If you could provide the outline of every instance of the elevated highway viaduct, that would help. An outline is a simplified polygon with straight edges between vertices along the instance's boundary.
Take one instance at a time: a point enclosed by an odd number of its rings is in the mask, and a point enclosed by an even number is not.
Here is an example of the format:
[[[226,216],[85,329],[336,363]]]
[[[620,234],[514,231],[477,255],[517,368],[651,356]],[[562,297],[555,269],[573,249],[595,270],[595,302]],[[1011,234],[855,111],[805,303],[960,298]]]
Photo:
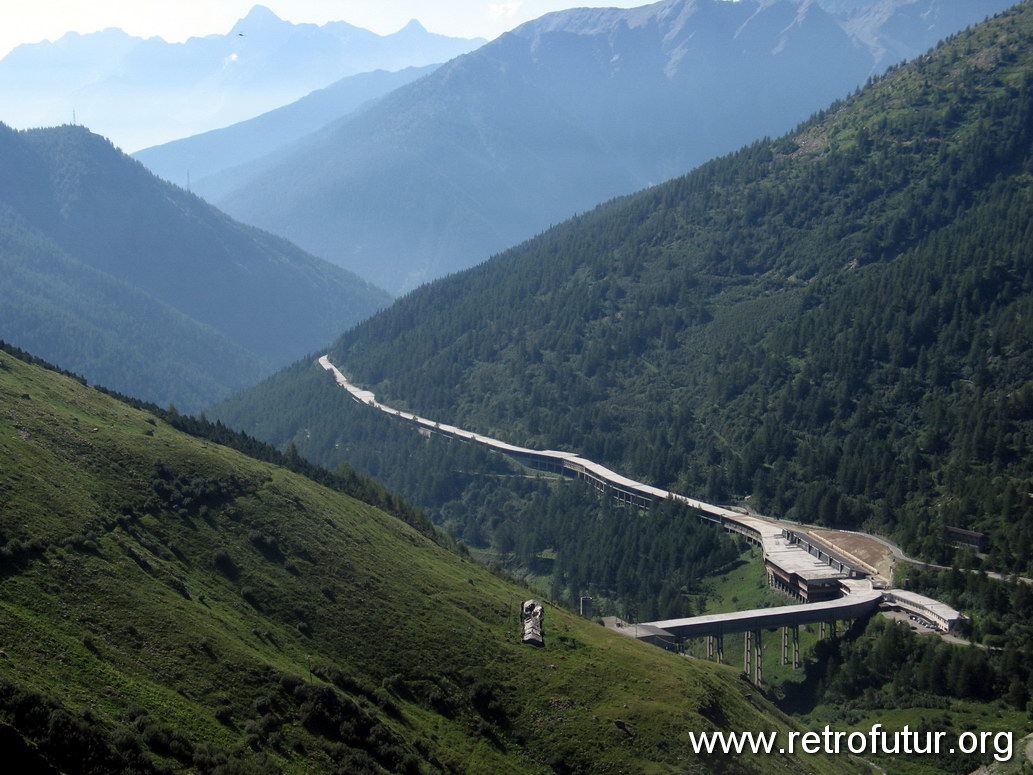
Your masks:
[[[782,664],[801,665],[799,633],[799,626],[816,623],[820,625],[820,636],[824,639],[827,630],[836,636],[837,622],[867,617],[883,602],[883,592],[872,589],[869,582],[851,582],[844,595],[837,599],[801,605],[791,605],[632,624],[610,617],[604,623],[622,633],[670,650],[680,650],[681,644],[690,639],[706,638],[707,656],[722,664],[725,660],[724,636],[743,633],[743,671],[759,687],[762,683],[762,631],[782,628]]]
[[[799,530],[789,530],[768,519],[746,515],[734,510],[708,503],[633,480],[592,461],[568,452],[553,450],[537,450],[518,446],[490,437],[393,408],[377,401],[373,393],[356,387],[332,364],[326,355],[317,361],[355,401],[412,424],[424,432],[479,445],[504,455],[532,469],[559,474],[580,480],[621,502],[644,510],[664,500],[671,499],[691,507],[700,519],[741,535],[764,549],[766,554],[775,548],[772,542],[777,538],[784,538],[786,543],[814,556],[818,561],[847,576],[862,577],[870,572],[858,561],[850,559],[818,539]]]
[[[806,604],[629,625],[618,620],[610,621],[618,630],[664,646],[692,637],[708,637],[708,655],[723,659],[723,634],[745,632],[745,672],[760,684],[760,632],[764,629],[783,627],[783,663],[788,661],[789,634],[792,630],[794,648],[793,664],[799,665],[798,626],[818,622],[824,632],[826,624],[867,615],[883,601],[900,607],[901,603],[929,612],[928,618],[944,630],[961,615],[934,600],[909,593],[905,596],[883,593],[887,579],[879,578],[874,567],[793,524],[791,528],[771,519],[746,514],[632,480],[597,463],[568,452],[525,448],[387,406],[377,401],[375,395],[352,384],[325,355],[317,361],[355,401],[417,426],[423,432],[480,445],[504,455],[534,470],[556,473],[586,482],[599,491],[629,505],[644,509],[668,498],[689,506],[699,519],[738,534],[761,547],[770,586]],[[751,639],[754,657],[751,671]]]

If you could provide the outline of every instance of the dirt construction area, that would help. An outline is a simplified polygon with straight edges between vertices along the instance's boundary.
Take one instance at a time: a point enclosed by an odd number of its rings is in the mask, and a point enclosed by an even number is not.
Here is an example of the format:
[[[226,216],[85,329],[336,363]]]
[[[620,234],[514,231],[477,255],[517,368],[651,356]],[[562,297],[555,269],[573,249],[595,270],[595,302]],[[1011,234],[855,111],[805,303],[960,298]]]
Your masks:
[[[893,554],[890,548],[872,537],[843,531],[808,528],[806,532],[821,540],[850,558],[855,558],[865,564],[875,568],[882,577],[888,581],[892,579]]]

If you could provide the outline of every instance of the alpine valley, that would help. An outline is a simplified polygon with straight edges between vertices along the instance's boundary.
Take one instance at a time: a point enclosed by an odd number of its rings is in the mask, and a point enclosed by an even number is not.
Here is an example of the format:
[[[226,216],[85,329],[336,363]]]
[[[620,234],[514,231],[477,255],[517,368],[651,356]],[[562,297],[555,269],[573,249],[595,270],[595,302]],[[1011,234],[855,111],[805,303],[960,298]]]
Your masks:
[[[1033,0],[689,0],[666,0],[636,9],[566,9],[529,22],[487,44],[431,35],[415,21],[391,37],[345,24],[293,25],[259,6],[227,35],[170,45],[110,30],[17,49],[0,67],[36,62],[39,82],[72,69],[101,110],[139,85],[164,108],[193,83],[270,98],[253,118],[184,138],[158,111],[145,117],[180,139],[130,156],[82,125],[0,130],[0,742],[4,770],[23,775],[808,775],[1023,775],[1033,754],[1033,296]],[[807,750],[790,742],[805,733],[875,740],[877,730],[953,740],[960,750]],[[160,59],[175,66],[126,76],[128,64]]]
[[[765,135],[779,135],[904,57],[920,55],[942,38],[1011,5],[1010,0],[863,0],[847,3],[805,0],[665,0],[635,9],[576,9],[553,13],[527,23],[311,136],[205,181],[204,194],[234,217],[281,235],[397,294],[475,263],[600,202],[670,178]]]
[[[880,535],[945,570],[901,565],[901,581],[968,612],[962,633],[992,651],[950,648],[875,621],[820,654],[807,677],[772,679],[788,708],[819,721],[862,726],[896,713],[897,724],[987,724],[963,703],[998,702],[1025,717],[1033,691],[1033,590],[1026,581],[996,581],[979,570],[1033,573],[1033,327],[1033,46],[1033,3],[1023,3],[883,76],[777,140],[764,139],[661,186],[601,206],[472,269],[420,288],[340,337],[328,355],[355,382],[391,406],[530,448],[571,451],[654,486],[787,519]],[[724,548],[689,530],[685,519],[663,511],[635,520],[624,509],[600,510],[587,491],[540,481],[471,446],[431,438],[349,399],[318,364],[306,359],[217,408],[211,415],[330,467],[344,461],[399,489],[465,542],[572,606],[587,594],[612,613],[645,621],[687,616],[759,598],[752,582],[731,580]],[[916,758],[917,772],[968,772],[979,761]],[[984,554],[953,546],[947,527],[987,536]]]
[[[777,140],[764,139],[673,181],[600,207],[472,269],[421,288],[342,336],[330,351],[332,360],[388,403],[533,447],[570,449],[661,486],[725,501],[745,498],[765,513],[893,533],[907,549],[947,560],[939,530],[946,523],[993,531],[990,555],[1001,569],[1033,572],[1033,502],[1028,471],[1033,415],[1033,352],[1028,315],[1033,302],[1029,175],[1033,164],[1033,48],[1029,45],[1033,7],[1025,2],[888,74]],[[280,444],[294,439],[302,452],[327,465],[341,461],[356,411],[327,411],[343,402],[307,360],[224,405],[218,415]]]

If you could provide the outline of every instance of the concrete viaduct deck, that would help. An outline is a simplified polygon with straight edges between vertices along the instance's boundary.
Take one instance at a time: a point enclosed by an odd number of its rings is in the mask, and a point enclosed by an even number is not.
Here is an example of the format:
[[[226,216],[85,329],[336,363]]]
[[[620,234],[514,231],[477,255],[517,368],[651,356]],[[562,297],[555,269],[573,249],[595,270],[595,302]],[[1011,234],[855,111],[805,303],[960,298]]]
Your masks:
[[[883,592],[874,590],[870,592],[849,595],[835,600],[801,605],[792,605],[650,622],[644,624],[664,631],[682,639],[695,638],[721,634],[727,634],[864,617],[877,607],[883,597]]]

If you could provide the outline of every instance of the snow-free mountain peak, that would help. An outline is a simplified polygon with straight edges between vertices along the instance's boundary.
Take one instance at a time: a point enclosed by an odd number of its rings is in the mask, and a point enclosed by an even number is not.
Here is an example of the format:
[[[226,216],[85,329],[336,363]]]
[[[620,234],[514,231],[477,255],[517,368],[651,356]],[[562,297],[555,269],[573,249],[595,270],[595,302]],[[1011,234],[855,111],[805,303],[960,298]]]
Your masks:
[[[191,38],[182,43],[169,43],[157,37],[145,40],[115,29],[83,35],[69,34],[56,41],[20,46],[0,61],[0,119],[21,129],[69,122],[74,110],[77,120],[129,152],[233,124],[282,106],[348,76],[380,69],[391,71],[443,62],[478,47],[483,41],[437,35],[412,22],[399,33],[382,36],[343,21],[323,24],[297,24],[281,19],[267,7],[257,4],[225,34]]]
[[[260,32],[266,32],[280,28],[287,28],[294,26],[279,17],[275,12],[263,5],[254,5],[248,13],[234,24],[229,33],[231,35],[246,35],[249,31],[253,33]]]
[[[417,19],[413,18],[402,28],[395,34],[426,34],[427,31],[423,24]]]

